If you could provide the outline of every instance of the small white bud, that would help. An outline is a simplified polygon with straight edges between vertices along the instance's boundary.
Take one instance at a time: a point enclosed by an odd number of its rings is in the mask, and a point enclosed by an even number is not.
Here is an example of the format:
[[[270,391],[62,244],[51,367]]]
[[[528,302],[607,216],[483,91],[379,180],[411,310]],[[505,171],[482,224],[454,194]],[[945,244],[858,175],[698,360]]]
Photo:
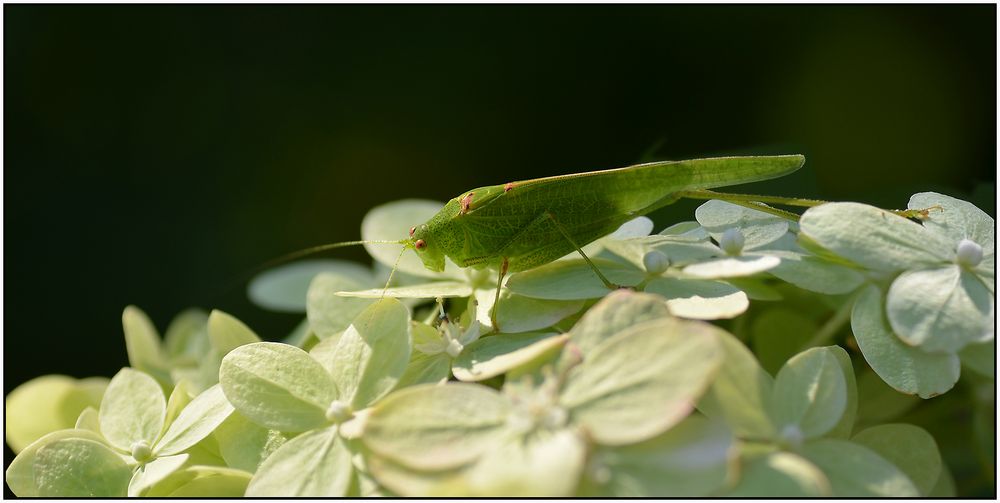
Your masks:
[[[804,440],[804,434],[797,424],[787,424],[782,430],[780,435],[785,441],[794,446],[800,446]]]
[[[353,416],[353,411],[349,405],[338,400],[334,400],[327,409],[326,413],[326,417],[328,421],[336,423],[342,423],[352,418]]]
[[[670,263],[669,258],[663,253],[657,250],[652,250],[643,255],[642,261],[644,267],[649,274],[656,275],[662,274],[666,270]]]
[[[961,265],[968,267],[976,267],[982,262],[983,256],[983,251],[982,246],[975,242],[968,239],[963,239],[957,244],[956,255],[956,262]]]
[[[150,460],[152,456],[152,451],[150,445],[144,440],[135,441],[131,446],[131,455],[137,462],[143,463]]]
[[[719,246],[727,255],[736,256],[741,253],[745,244],[745,237],[739,229],[735,228],[729,228],[723,232],[719,240]]]
[[[447,354],[453,358],[457,358],[461,353],[463,351],[464,347],[459,341],[454,339],[450,339],[447,346],[445,350]]]

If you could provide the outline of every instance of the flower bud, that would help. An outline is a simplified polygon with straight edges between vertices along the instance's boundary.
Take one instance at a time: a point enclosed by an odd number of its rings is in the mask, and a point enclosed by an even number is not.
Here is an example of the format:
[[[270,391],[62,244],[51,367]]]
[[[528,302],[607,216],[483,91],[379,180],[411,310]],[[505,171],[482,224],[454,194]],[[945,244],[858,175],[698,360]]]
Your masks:
[[[338,424],[347,421],[353,417],[353,411],[350,406],[338,400],[334,400],[327,409],[326,414],[327,420]]]
[[[669,258],[663,253],[656,250],[652,250],[643,255],[642,261],[644,267],[649,274],[656,275],[662,274],[666,270],[670,263]]]
[[[961,265],[968,267],[976,267],[982,262],[983,256],[983,251],[982,246],[975,242],[968,239],[962,239],[957,246],[956,253],[956,262]]]
[[[131,454],[134,459],[139,462],[142,463],[149,461],[152,457],[152,451],[150,446],[145,440],[138,440],[131,445]]]

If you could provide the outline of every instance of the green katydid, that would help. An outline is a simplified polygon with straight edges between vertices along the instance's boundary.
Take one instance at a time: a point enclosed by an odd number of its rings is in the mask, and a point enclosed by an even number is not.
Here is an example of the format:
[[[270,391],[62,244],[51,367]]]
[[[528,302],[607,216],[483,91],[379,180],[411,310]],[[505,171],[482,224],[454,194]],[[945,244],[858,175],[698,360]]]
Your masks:
[[[818,200],[716,193],[707,189],[777,178],[795,171],[805,163],[802,155],[769,156],[726,157],[646,163],[622,168],[556,176],[483,187],[467,191],[451,200],[431,220],[410,229],[410,237],[396,241],[354,241],[321,245],[283,257],[282,261],[338,247],[370,243],[401,244],[417,253],[426,268],[433,271],[444,271],[446,256],[460,267],[491,268],[499,271],[496,296],[498,302],[505,275],[543,265],[575,251],[580,253],[609,290],[616,288],[582,251],[582,247],[612,232],[625,222],[653,211],[683,198],[721,199],[795,220],[797,215],[766,205],[772,203],[799,206],[815,206],[823,202]],[[497,302],[490,313],[494,329],[498,331],[496,322]]]

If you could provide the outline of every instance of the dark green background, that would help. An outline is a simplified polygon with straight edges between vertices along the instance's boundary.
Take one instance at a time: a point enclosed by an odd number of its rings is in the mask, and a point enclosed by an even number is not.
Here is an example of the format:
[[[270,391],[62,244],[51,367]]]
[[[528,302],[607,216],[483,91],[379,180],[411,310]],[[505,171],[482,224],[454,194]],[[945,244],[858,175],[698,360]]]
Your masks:
[[[5,13],[5,246],[4,393],[33,376],[51,373],[110,376],[127,363],[120,325],[121,310],[129,303],[143,308],[161,328],[184,307],[221,308],[241,318],[266,338],[281,338],[299,318],[267,313],[247,304],[240,289],[219,292],[235,275],[278,254],[320,243],[357,238],[361,217],[373,205],[409,196],[445,200],[468,188],[519,179],[628,165],[656,144],[656,157],[676,159],[723,154],[804,153],[807,166],[788,178],[739,190],[861,201],[900,208],[914,191],[935,190],[973,200],[995,214],[996,6],[48,6],[6,5]],[[659,227],[690,217],[697,203],[683,203],[656,214]],[[334,256],[364,259],[356,248]]]

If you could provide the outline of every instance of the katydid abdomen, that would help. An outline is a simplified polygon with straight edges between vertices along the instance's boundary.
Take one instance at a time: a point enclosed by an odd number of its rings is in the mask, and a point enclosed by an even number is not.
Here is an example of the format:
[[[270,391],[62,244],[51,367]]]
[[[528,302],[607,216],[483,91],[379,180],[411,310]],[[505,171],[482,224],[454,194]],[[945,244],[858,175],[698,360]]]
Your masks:
[[[535,179],[472,189],[453,199],[433,218],[413,231],[411,242],[429,269],[442,271],[445,255],[461,267],[497,267],[512,272],[533,268],[555,260],[613,231],[625,222],[676,201],[680,192],[713,188],[770,179],[793,172],[802,166],[805,157],[799,155],[715,158],[651,163],[623,168]]]

